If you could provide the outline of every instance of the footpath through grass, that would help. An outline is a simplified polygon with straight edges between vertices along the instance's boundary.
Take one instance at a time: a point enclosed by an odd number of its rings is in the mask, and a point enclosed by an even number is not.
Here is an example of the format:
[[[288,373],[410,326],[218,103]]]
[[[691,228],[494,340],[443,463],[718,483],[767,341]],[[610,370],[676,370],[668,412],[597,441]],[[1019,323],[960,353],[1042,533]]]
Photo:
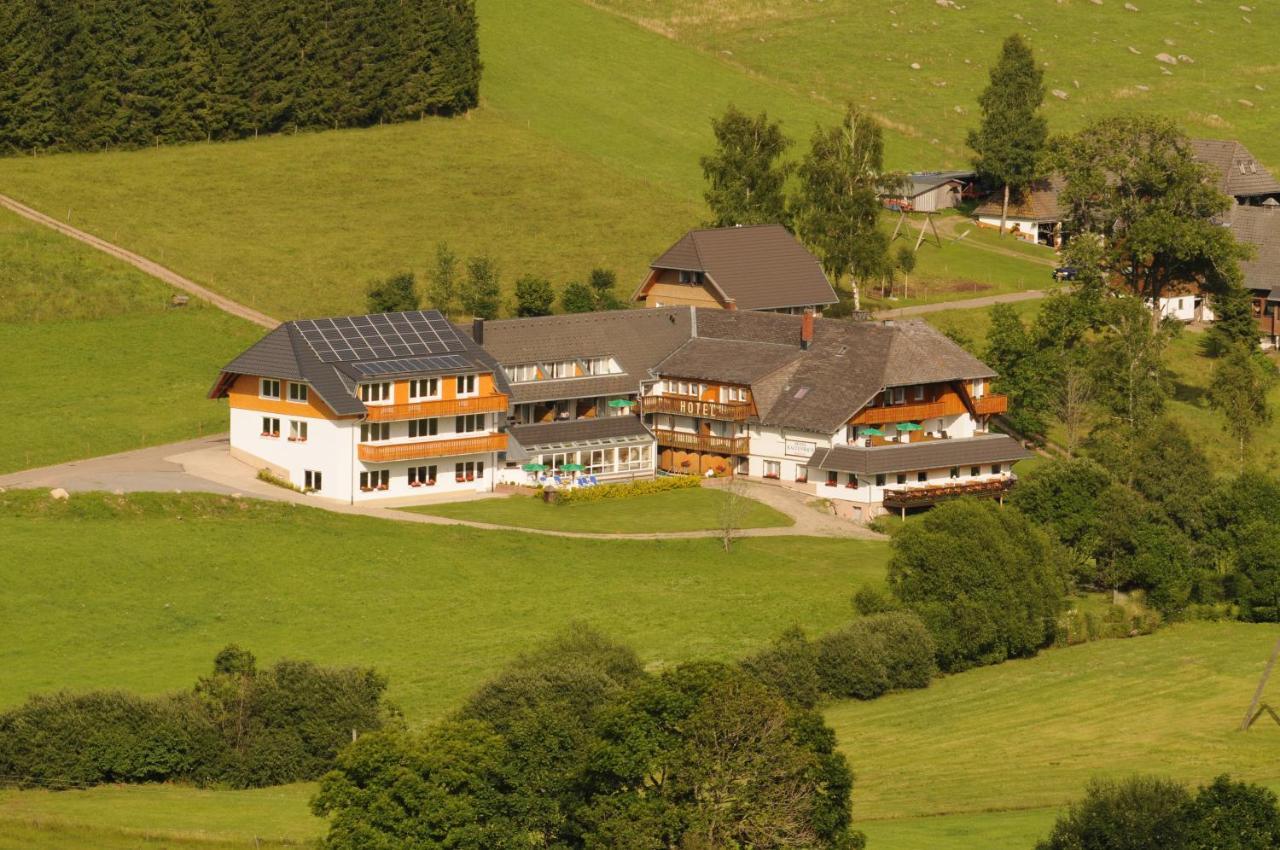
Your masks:
[[[120,262],[4,211],[0,211],[0,403],[5,425],[0,431],[0,473],[158,444],[226,430],[226,405],[204,398],[218,368],[260,335],[260,329],[193,300],[184,308],[170,308],[171,289]]]
[[[480,522],[528,528],[587,533],[657,533],[707,530],[720,527],[719,514],[727,497],[722,491],[705,488],[696,488],[611,500],[565,505],[545,504],[540,497],[521,495],[446,504],[411,507],[408,511]],[[784,514],[755,500],[749,500],[738,524],[739,528],[783,527],[793,525],[793,520]]]
[[[332,514],[318,509],[192,494],[74,495],[68,503],[52,503],[44,493],[0,493],[0,538],[5,541],[0,612],[7,639],[0,644],[0,705],[11,705],[38,691],[113,687],[151,694],[185,686],[208,668],[215,652],[231,641],[252,649],[264,665],[284,656],[325,663],[371,665],[390,676],[389,695],[415,724],[438,717],[518,652],[574,621],[584,621],[633,646],[647,663],[671,663],[697,658],[734,659],[751,652],[794,623],[819,633],[850,618],[850,593],[863,582],[882,582],[888,551],[886,542],[789,537],[745,539],[726,555],[717,540],[595,541],[422,525]]]

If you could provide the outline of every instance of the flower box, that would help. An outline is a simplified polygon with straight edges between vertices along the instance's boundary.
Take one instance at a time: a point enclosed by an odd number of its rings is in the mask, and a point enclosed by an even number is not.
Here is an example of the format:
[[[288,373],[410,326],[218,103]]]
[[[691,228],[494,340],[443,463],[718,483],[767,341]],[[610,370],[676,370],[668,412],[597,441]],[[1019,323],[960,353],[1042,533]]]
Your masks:
[[[385,484],[381,484],[376,488],[381,491],[385,491],[389,489],[389,485]]]
[[[274,438],[278,438],[281,434],[277,431],[273,431],[272,433],[271,431],[271,436]]]
[[[845,485],[846,489],[856,489],[857,487],[856,483],[852,482],[850,482]]]
[[[414,481],[410,482],[409,486],[414,487],[420,487],[422,486],[422,482],[417,481]]]
[[[781,477],[776,474],[765,474],[761,477],[768,480],[777,480]]]
[[[436,482],[437,481],[433,478],[434,479],[429,479],[426,483],[427,486],[435,486]]]
[[[270,432],[264,431],[259,435],[263,437],[267,437],[271,436]]]
[[[464,483],[465,479],[464,477],[459,475],[455,477],[456,483]]]
[[[474,481],[474,475],[472,474],[466,474],[465,478],[467,482],[470,482]]]
[[[288,438],[288,441],[293,442],[297,442],[299,438],[293,437],[292,436]]]
[[[361,486],[360,489],[363,492],[369,492],[374,488],[367,486]]]

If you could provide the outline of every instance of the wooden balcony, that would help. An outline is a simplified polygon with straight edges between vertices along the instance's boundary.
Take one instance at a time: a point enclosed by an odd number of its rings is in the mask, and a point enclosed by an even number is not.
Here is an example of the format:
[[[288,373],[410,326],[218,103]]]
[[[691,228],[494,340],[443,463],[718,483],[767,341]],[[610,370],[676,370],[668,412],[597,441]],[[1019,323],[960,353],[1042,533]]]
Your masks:
[[[704,435],[660,429],[653,429],[658,446],[685,450],[730,455],[745,455],[749,453],[749,438],[745,436],[727,437]]]
[[[912,488],[885,490],[883,496],[883,503],[886,508],[902,509],[932,505],[946,500],[968,496],[995,498],[1000,497],[1015,485],[1016,480],[1012,478],[1004,478],[996,480],[925,486]]]
[[[660,413],[707,419],[730,421],[744,421],[752,415],[754,408],[750,402],[733,402],[727,403],[703,401],[690,397],[663,395],[661,396],[641,396],[641,412],[645,414]]]
[[[1263,335],[1270,336],[1280,335],[1280,316],[1270,315],[1261,315],[1256,317],[1259,333]]]
[[[1001,394],[992,394],[974,400],[975,409],[978,414],[985,415],[994,415],[1007,413],[1008,407],[1008,396]]]
[[[914,421],[945,416],[963,414],[967,411],[959,396],[948,396],[942,400],[931,402],[919,402],[864,408],[849,421],[852,425],[879,425],[899,422]]]
[[[358,446],[358,458],[363,462],[379,463],[447,456],[457,456],[505,451],[507,447],[507,434],[492,434],[483,436],[452,439],[436,439],[394,444],[363,443]]]
[[[503,394],[492,395],[446,400],[424,401],[406,404],[388,405],[367,405],[367,420],[372,422],[391,421],[497,412],[505,413],[508,408],[508,397]]]

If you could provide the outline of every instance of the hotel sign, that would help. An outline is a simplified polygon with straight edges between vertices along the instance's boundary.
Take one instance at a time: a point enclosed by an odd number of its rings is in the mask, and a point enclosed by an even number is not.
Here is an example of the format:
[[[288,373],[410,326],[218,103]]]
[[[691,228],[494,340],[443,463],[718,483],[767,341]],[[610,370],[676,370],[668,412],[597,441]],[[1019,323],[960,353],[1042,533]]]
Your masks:
[[[807,441],[793,440],[789,439],[785,441],[785,455],[791,457],[810,458],[816,452],[816,443]]]
[[[740,417],[741,407],[733,407],[722,403],[680,399],[676,405],[676,414],[693,417],[719,419],[735,419]]]

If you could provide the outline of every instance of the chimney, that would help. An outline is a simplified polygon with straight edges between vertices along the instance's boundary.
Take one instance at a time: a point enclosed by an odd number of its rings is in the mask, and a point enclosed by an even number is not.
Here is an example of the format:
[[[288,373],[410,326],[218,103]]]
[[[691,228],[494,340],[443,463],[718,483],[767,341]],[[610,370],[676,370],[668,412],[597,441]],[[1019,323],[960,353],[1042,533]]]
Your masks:
[[[472,331],[472,336],[475,343],[482,346],[484,342],[484,330],[485,320],[479,317],[473,318]]]
[[[814,327],[814,312],[812,308],[806,308],[802,316],[801,333],[801,350],[809,350],[812,344]]]

